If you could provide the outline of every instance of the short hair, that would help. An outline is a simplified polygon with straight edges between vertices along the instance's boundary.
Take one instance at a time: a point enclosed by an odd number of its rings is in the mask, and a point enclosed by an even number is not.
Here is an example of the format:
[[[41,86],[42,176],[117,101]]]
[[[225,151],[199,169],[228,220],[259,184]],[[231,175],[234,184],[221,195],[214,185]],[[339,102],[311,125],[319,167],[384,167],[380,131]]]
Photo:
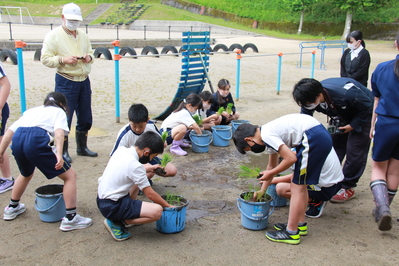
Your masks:
[[[208,102],[212,104],[214,102],[214,98],[212,97],[212,93],[208,91],[204,91],[199,94],[199,95],[202,100]]]
[[[142,150],[147,147],[151,150],[151,154],[157,153],[158,154],[162,154],[164,150],[164,141],[163,143],[161,136],[157,133],[152,131],[148,131],[146,132],[145,132],[136,140],[135,145],[137,147],[141,150]]]
[[[248,123],[245,123],[238,126],[233,135],[233,141],[237,149],[241,154],[247,153],[243,150],[248,147],[249,147],[249,144],[244,140],[245,138],[254,136],[258,127],[257,125],[253,125]]]
[[[129,109],[128,111],[128,115],[129,121],[133,122],[134,123],[138,123],[147,122],[149,117],[148,110],[143,104],[132,104]]]
[[[67,113],[69,112],[69,109],[67,100],[64,94],[63,94],[59,92],[50,92],[46,97],[43,104],[45,106],[51,106],[58,107],[62,109]]]
[[[322,84],[318,81],[314,79],[308,78],[303,78],[296,84],[295,85],[292,94],[295,101],[299,106],[305,106],[309,103],[314,103],[316,100],[316,98],[319,94],[323,92],[323,88]]]

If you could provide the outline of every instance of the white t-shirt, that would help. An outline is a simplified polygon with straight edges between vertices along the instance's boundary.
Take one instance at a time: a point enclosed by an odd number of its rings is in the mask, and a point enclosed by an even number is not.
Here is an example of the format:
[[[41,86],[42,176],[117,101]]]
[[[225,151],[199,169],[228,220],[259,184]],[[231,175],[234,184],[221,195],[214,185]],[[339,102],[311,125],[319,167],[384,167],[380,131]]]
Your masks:
[[[128,194],[133,185],[137,184],[140,190],[142,190],[146,187],[151,186],[146,175],[146,171],[143,165],[138,161],[139,157],[136,151],[135,147],[119,147],[112,155],[102,175],[98,180],[99,185],[98,188],[98,195],[100,199],[108,199],[116,201]]]
[[[207,114],[206,113],[208,109],[206,110],[205,111],[202,107],[201,109],[198,109],[198,115],[199,115],[201,119],[206,119],[207,118]]]
[[[168,128],[173,128],[179,125],[183,124],[187,127],[189,127],[192,125],[196,123],[190,113],[187,109],[183,108],[183,109],[177,112],[172,112],[163,122],[161,126],[161,128],[165,130]]]
[[[1,63],[0,61],[0,79],[6,76],[8,75],[6,74],[2,64]]]

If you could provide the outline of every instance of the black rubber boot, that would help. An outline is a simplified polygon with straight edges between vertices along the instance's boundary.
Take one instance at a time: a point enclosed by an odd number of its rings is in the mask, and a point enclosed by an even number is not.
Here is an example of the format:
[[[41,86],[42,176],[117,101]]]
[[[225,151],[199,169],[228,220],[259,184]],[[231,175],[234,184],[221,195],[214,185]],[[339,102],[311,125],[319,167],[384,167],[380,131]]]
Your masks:
[[[387,185],[384,180],[375,180],[370,183],[370,187],[373,195],[376,206],[375,211],[372,212],[378,225],[378,229],[381,231],[389,231],[392,227],[392,219],[389,204],[389,199]]]
[[[97,153],[89,150],[87,146],[87,140],[88,132],[86,131],[76,131],[75,136],[76,134],[77,153],[78,155],[82,156],[97,157],[98,155]]]
[[[65,158],[68,163],[72,163],[72,160],[68,152],[68,136],[66,136],[64,137],[63,152],[63,153],[64,160]]]

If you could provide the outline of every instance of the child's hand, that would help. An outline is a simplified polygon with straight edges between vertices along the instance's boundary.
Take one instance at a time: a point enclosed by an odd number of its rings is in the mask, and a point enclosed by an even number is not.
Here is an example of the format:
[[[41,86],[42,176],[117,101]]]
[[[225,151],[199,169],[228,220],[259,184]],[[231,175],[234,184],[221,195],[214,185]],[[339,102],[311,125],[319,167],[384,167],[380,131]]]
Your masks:
[[[273,174],[270,173],[270,170],[266,170],[259,173],[262,175],[259,179],[261,181],[268,181],[272,179],[273,178]]]
[[[259,196],[259,197],[264,195],[266,190],[262,190],[261,188],[261,190],[254,192],[253,199],[256,200],[258,196]]]
[[[58,170],[62,168],[64,163],[64,161],[62,155],[61,156],[57,154],[56,155],[57,161],[55,165],[55,170]]]

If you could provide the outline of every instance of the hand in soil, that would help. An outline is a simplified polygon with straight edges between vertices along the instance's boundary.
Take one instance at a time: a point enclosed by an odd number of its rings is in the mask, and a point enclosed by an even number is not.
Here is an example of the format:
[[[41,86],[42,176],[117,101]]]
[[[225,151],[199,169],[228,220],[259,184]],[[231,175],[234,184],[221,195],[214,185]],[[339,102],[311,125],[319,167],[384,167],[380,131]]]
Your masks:
[[[155,173],[156,174],[160,176],[164,176],[162,177],[166,176],[167,172],[164,170],[165,169],[160,167],[158,168],[154,171]]]

